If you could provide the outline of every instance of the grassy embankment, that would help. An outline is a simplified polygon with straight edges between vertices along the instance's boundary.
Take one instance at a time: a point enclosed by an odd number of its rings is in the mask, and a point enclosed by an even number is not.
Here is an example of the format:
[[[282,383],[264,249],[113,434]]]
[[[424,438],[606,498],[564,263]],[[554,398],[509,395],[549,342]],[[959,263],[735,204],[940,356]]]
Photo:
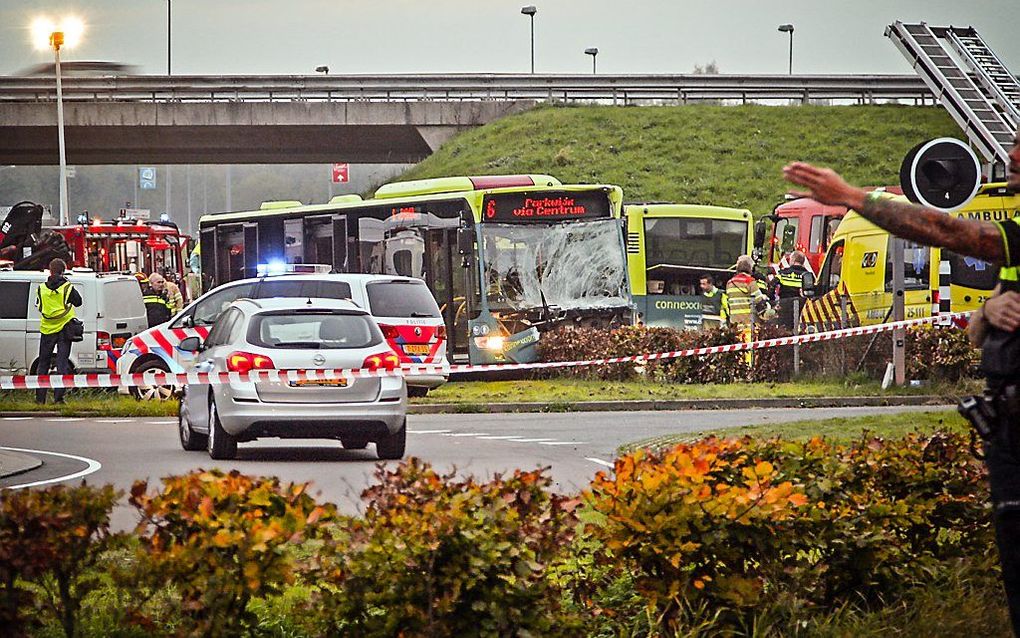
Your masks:
[[[749,208],[756,216],[771,211],[788,189],[779,172],[786,162],[801,159],[834,167],[853,183],[881,185],[897,183],[901,159],[916,143],[939,136],[963,135],[941,107],[873,106],[798,106],[794,107],[697,105],[676,107],[541,107],[462,134],[445,143],[439,151],[405,173],[400,179],[416,179],[455,175],[549,173],[565,183],[610,183],[623,187],[626,201],[669,201]]]

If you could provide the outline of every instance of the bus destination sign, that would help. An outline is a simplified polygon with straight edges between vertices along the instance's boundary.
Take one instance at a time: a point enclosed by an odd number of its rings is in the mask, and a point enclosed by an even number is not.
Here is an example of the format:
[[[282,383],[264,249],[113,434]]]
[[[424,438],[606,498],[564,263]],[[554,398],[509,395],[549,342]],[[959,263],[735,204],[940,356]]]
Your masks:
[[[610,205],[607,194],[600,190],[574,192],[554,191],[503,193],[486,196],[483,203],[483,221],[503,223],[536,223],[607,218],[611,216]]]

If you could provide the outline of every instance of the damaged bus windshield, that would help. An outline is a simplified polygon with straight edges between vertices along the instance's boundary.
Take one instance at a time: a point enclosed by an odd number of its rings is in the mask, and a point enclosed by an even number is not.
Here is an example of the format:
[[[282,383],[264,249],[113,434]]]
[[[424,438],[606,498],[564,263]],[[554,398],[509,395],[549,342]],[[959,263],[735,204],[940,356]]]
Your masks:
[[[607,219],[602,221],[520,225],[491,223],[482,225],[484,272],[484,279],[489,307],[494,310],[520,310],[546,308],[570,309],[624,306],[628,304],[624,257],[619,248],[619,229],[615,220]]]

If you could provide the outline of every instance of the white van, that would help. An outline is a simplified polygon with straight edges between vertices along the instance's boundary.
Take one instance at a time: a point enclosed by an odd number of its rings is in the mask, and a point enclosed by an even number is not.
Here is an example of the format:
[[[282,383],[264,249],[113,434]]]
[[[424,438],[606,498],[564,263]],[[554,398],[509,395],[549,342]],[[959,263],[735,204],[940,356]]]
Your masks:
[[[83,305],[75,309],[75,315],[84,323],[84,340],[71,345],[71,362],[75,372],[114,372],[120,349],[129,338],[147,328],[146,314],[139,285],[133,276],[113,273],[98,273],[86,268],[72,268],[64,274],[82,297]],[[0,371],[35,374],[38,356],[40,315],[35,303],[38,288],[49,278],[49,271],[28,271],[0,270]]]

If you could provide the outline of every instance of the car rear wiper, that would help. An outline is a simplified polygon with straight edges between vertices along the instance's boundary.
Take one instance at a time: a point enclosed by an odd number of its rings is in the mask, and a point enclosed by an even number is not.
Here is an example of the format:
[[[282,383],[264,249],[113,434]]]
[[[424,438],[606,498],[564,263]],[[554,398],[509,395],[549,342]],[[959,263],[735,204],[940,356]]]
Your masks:
[[[270,347],[277,348],[311,349],[316,349],[320,348],[322,344],[319,342],[287,342],[274,345]]]
[[[435,316],[431,313],[427,313],[419,312],[415,311],[410,313],[410,317],[415,318],[431,318]]]

